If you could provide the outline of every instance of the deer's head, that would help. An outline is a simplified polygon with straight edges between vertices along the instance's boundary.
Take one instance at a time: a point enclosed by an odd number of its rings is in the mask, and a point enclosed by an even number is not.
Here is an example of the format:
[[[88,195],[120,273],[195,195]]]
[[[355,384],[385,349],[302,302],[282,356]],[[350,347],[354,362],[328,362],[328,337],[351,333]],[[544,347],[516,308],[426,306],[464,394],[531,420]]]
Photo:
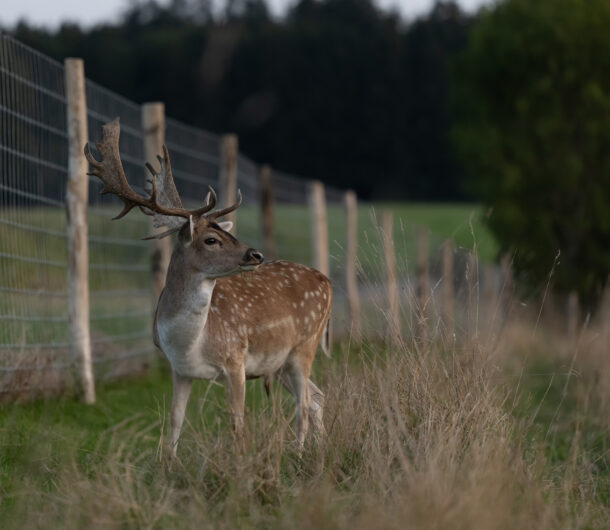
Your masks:
[[[148,162],[146,166],[152,176],[149,182],[151,187],[149,196],[141,195],[133,190],[127,182],[120,158],[119,149],[120,124],[116,117],[113,121],[103,126],[103,140],[95,144],[101,156],[101,161],[96,160],[91,153],[89,145],[85,145],[85,155],[91,166],[90,174],[98,177],[104,184],[100,194],[112,193],[124,202],[124,209],[113,219],[120,219],[137,205],[144,214],[153,216],[155,227],[167,227],[166,231],[144,239],[159,239],[178,232],[178,245],[176,251],[180,252],[184,265],[194,272],[201,273],[210,278],[217,278],[243,270],[251,269],[263,262],[263,255],[255,249],[249,248],[230,234],[232,222],[218,222],[219,218],[235,210],[241,205],[242,199],[240,191],[236,203],[223,209],[212,211],[217,201],[215,191],[210,187],[203,207],[195,210],[184,209],[173,180],[168,150],[163,146],[163,157],[158,156],[161,171],[157,171]]]
[[[233,236],[229,231],[232,225],[231,221],[225,222],[218,222],[205,216],[201,216],[195,219],[191,217],[179,230],[178,241],[180,246],[178,250],[181,254],[184,265],[191,271],[201,273],[208,278],[217,278],[244,270],[248,270],[257,267],[263,260],[263,256],[259,251],[248,247]]]

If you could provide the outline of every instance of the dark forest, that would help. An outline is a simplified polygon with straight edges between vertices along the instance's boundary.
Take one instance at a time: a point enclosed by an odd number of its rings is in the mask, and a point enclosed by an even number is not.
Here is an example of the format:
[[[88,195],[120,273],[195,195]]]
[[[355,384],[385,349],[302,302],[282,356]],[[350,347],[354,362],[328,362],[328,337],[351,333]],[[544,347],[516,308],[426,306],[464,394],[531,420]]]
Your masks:
[[[259,163],[268,163],[279,170],[318,179],[335,186],[355,189],[363,198],[455,201],[468,199],[461,168],[456,164],[450,142],[449,73],[452,58],[465,48],[473,17],[468,17],[452,2],[438,2],[428,15],[408,23],[395,14],[381,11],[369,0],[301,0],[280,19],[271,16],[264,0],[230,1],[222,13],[213,13],[207,1],[174,0],[167,8],[152,2],[134,4],[117,23],[84,29],[68,23],[53,31],[21,23],[9,31],[23,42],[59,60],[69,56],[83,57],[89,78],[137,102],[165,101],[168,116],[218,133],[237,132],[241,150]]]

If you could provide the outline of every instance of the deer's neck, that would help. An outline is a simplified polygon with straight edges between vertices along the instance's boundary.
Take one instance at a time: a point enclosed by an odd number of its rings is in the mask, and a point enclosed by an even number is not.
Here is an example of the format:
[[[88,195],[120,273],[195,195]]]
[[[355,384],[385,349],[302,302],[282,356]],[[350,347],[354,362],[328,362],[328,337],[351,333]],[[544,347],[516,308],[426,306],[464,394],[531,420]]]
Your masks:
[[[210,364],[203,358],[201,353],[205,342],[205,329],[211,302],[215,281],[195,271],[188,270],[178,250],[174,251],[167,274],[166,285],[157,310],[156,332],[159,340],[159,344],[175,371],[187,377],[210,379],[218,375],[218,367]]]
[[[216,280],[208,278],[200,272],[188,269],[180,250],[176,250],[173,254],[168,269],[165,290],[159,304],[159,316],[164,320],[173,320],[178,319],[188,321],[202,330],[207,318]]]

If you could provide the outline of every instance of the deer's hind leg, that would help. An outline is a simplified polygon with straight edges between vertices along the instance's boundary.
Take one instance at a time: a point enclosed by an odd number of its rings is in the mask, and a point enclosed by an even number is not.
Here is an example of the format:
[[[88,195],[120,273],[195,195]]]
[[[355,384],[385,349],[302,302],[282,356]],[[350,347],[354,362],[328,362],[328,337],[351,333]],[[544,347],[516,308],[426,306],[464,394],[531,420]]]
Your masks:
[[[242,364],[226,367],[225,374],[226,387],[229,400],[229,406],[231,417],[231,421],[234,433],[238,440],[242,438],[243,431],[245,404],[245,366]]]
[[[310,348],[295,350],[278,374],[278,378],[287,391],[292,394],[296,402],[296,423],[297,445],[299,452],[302,450],[309,426],[310,416],[316,432],[320,427],[322,419],[323,393],[308,379],[315,351],[309,352]]]
[[[318,442],[322,440],[327,436],[323,422],[323,412],[325,401],[324,393],[308,378],[309,396],[309,417],[314,435]]]

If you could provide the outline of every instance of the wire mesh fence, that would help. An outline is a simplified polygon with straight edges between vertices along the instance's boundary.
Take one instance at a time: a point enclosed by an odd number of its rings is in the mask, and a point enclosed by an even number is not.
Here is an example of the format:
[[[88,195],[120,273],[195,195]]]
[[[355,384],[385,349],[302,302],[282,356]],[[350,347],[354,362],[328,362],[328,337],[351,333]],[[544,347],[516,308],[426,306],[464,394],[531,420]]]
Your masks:
[[[77,377],[68,328],[67,247],[65,202],[68,167],[68,142],[64,66],[0,33],[0,400],[74,386]],[[150,231],[149,218],[135,211],[116,223],[110,219],[122,209],[121,201],[111,195],[99,195],[100,181],[89,177],[88,220],[90,325],[95,378],[108,379],[141,370],[156,357],[151,330],[154,305],[150,243],[142,240]],[[199,207],[204,200],[208,186],[224,189],[219,180],[223,172],[222,137],[167,118],[163,137],[171,155],[173,176],[185,207]],[[312,228],[312,181],[272,169],[271,174],[273,235],[276,257],[314,266],[316,236]],[[89,140],[101,139],[101,126],[119,115],[121,120],[120,153],[128,181],[137,192],[145,193],[143,106],[126,99],[88,80],[85,84]],[[357,275],[366,335],[382,338],[387,322],[387,277],[378,212],[365,205],[357,210]],[[394,224],[393,250],[398,260],[396,288],[407,305],[399,310],[406,328],[415,335],[422,319],[443,313],[445,262],[435,257],[426,268],[428,298],[421,295],[416,276],[421,274],[414,259],[413,243],[417,238],[414,226],[404,226],[399,218]],[[346,289],[346,223],[344,190],[324,188],[328,235],[329,271],[335,295],[333,315],[336,337],[351,330]],[[239,152],[236,162],[237,185],[244,199],[237,218],[236,231],[240,239],[253,248],[263,248],[261,167]],[[452,294],[471,313],[480,294],[478,267],[467,253],[454,253]],[[497,270],[485,272],[483,288],[492,293],[505,288]],[[428,255],[440,256],[441,239],[432,235]]]
[[[93,359],[96,366],[96,377],[106,379],[115,377],[141,369],[154,351],[151,341],[152,302],[149,257],[149,244],[141,239],[148,234],[148,219],[141,215],[128,215],[119,222],[110,219],[122,209],[122,203],[112,195],[100,195],[101,183],[96,177],[89,176],[88,226],[89,230],[89,267],[90,323]],[[86,81],[86,93],[89,140],[99,139],[102,125],[119,115],[121,120],[120,153],[127,179],[138,192],[143,193],[145,175],[143,165],[143,135],[141,125],[141,107],[92,82]]]
[[[66,107],[62,65],[3,36],[0,42],[0,152],[1,163],[0,202],[0,319],[2,323],[0,335],[0,352],[2,356],[0,367],[0,392],[4,394],[14,391],[23,392],[33,385],[42,389],[55,385],[69,365],[66,353],[70,347],[67,329],[66,263],[66,221],[63,212],[67,166]]]
[[[75,385],[76,372],[68,330],[67,285],[67,248],[65,203],[68,143],[64,66],[4,34],[0,34],[0,398],[52,391]],[[93,361],[97,379],[107,379],[142,369],[155,356],[151,338],[153,303],[150,266],[150,244],[142,239],[150,230],[148,217],[132,213],[116,223],[110,219],[121,209],[121,201],[111,195],[100,195],[101,183],[94,177],[89,177],[88,222],[90,321]],[[165,142],[170,152],[175,183],[185,205],[201,205],[209,184],[219,189],[220,137],[169,118],[165,119]],[[127,178],[135,190],[142,193],[145,186],[142,107],[88,80],[86,86],[88,134],[91,142],[101,138],[101,126],[119,115],[121,121],[120,154]],[[274,219],[278,257],[312,265],[312,245],[307,180],[274,171]],[[237,224],[238,237],[251,246],[261,247],[260,178],[258,165],[241,153],[237,160],[237,184],[244,197]],[[340,191],[330,191],[331,231],[338,242]],[[339,255],[334,258],[333,277],[340,275]],[[98,155],[92,143],[94,157]]]

